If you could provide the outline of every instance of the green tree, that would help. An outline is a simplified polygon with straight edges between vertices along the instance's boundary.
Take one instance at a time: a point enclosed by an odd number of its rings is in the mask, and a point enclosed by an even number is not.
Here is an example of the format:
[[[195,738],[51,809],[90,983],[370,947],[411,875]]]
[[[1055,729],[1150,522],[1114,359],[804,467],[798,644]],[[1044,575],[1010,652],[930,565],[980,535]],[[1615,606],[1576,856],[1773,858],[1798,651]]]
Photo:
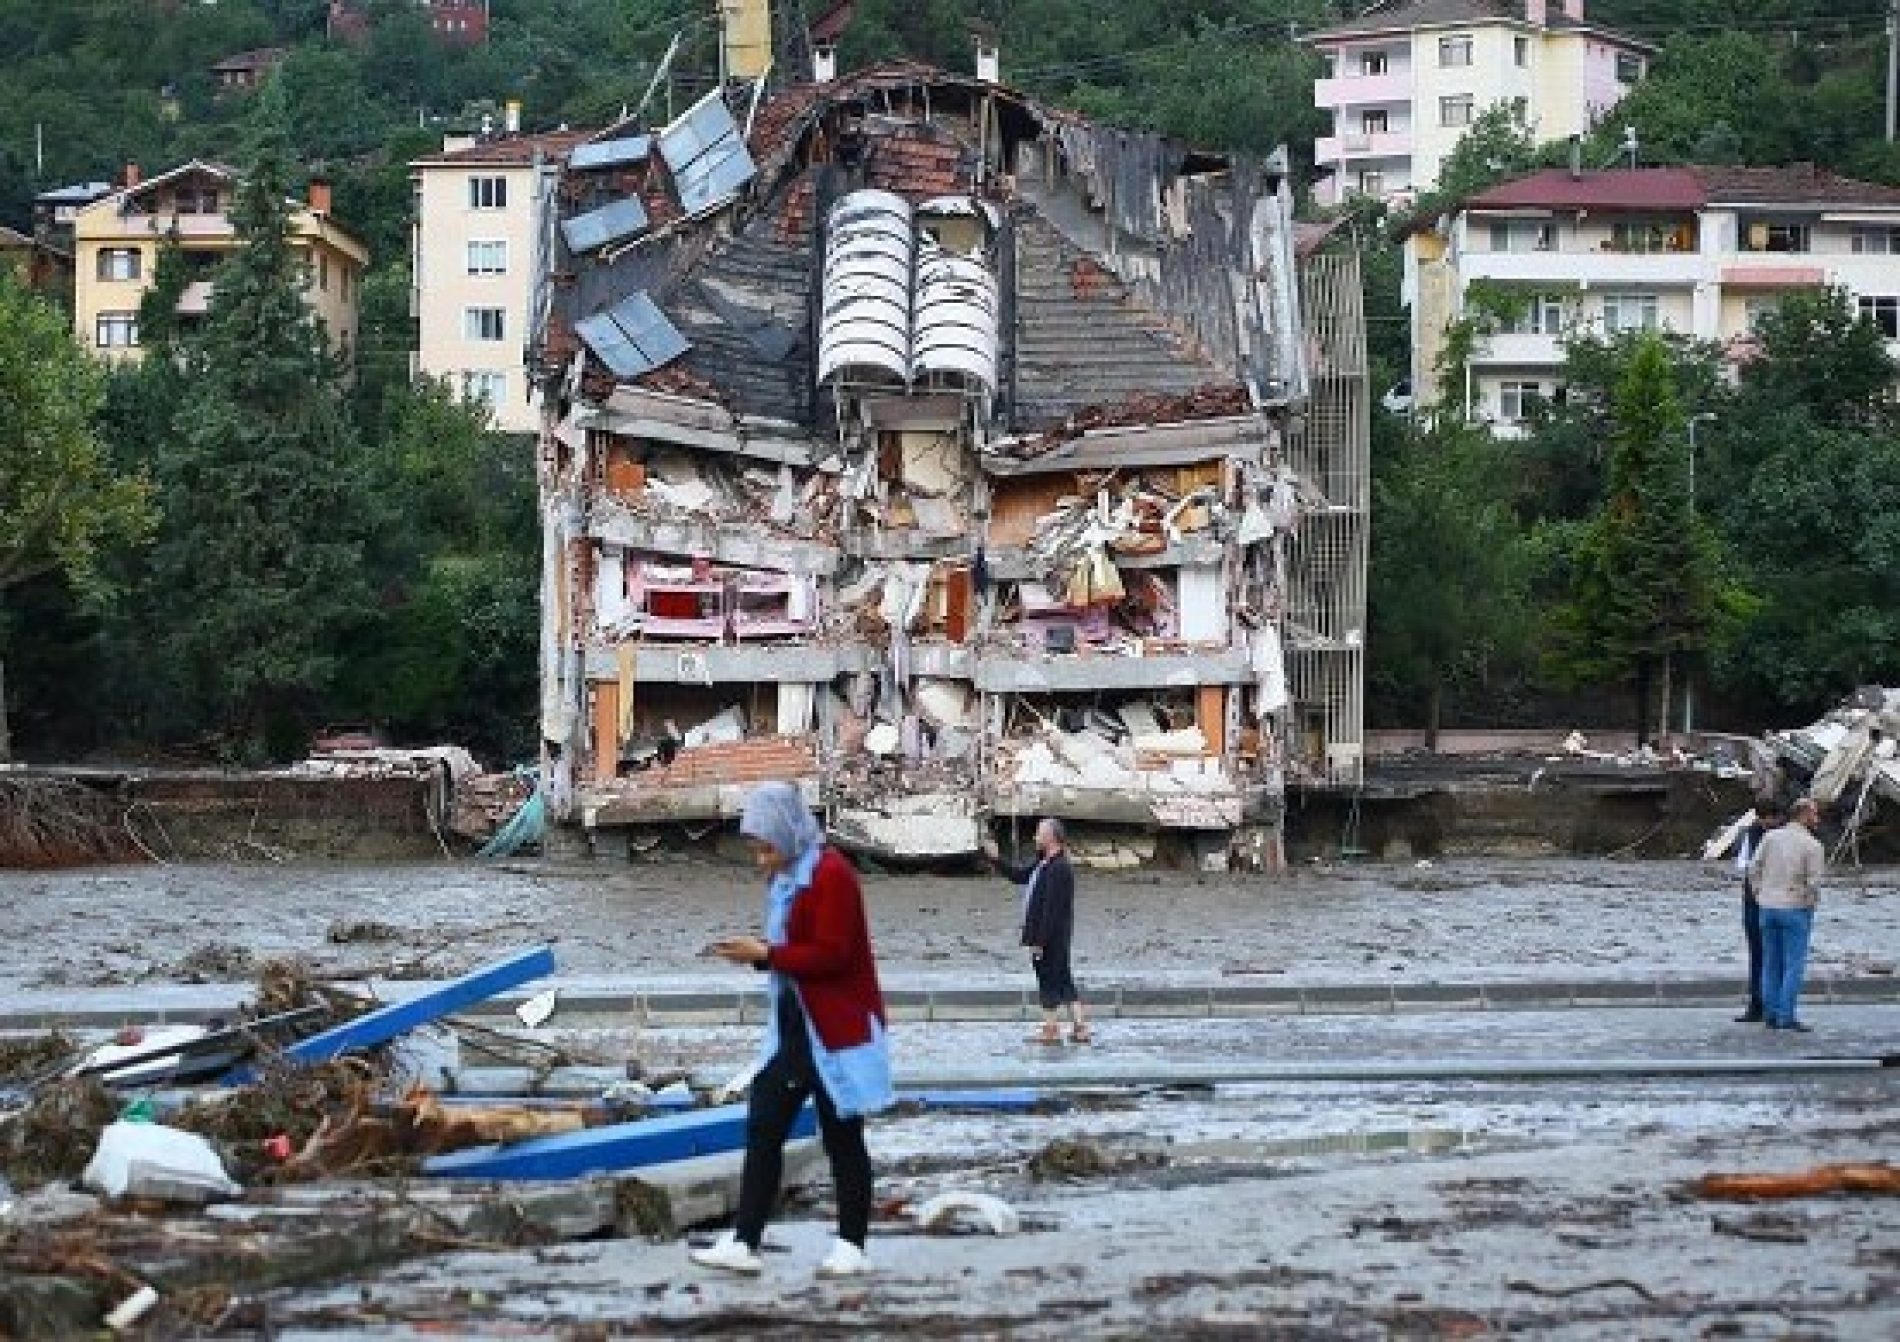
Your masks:
[[[1520,529],[1512,510],[1510,448],[1479,429],[1448,422],[1422,435],[1409,430],[1380,457],[1374,478],[1374,526],[1369,580],[1370,624],[1369,662],[1382,692],[1424,709],[1427,748],[1435,748],[1448,693],[1480,684],[1518,662],[1529,632]]]
[[[8,274],[0,273],[0,597],[43,573],[58,572],[79,592],[95,599],[107,595],[102,554],[108,547],[141,539],[150,521],[147,484],[140,478],[113,471],[91,423],[103,399],[103,372],[74,341],[60,311],[20,287]],[[10,755],[3,675],[0,675],[0,761]]]
[[[1666,344],[1654,335],[1639,338],[1609,406],[1610,451],[1604,497],[1594,517],[1581,530],[1571,562],[1571,597],[1555,619],[1557,669],[1569,680],[1634,683],[1638,739],[1652,740],[1652,693],[1661,681],[1661,724],[1667,724],[1674,676],[1683,658],[1705,652],[1722,610],[1719,553],[1713,534],[1691,503],[1687,425]]]
[[[1741,382],[1744,404],[1760,414],[1773,415],[1798,407],[1819,423],[1831,426],[1870,425],[1884,421],[1889,415],[1889,395],[1900,370],[1887,352],[1884,334],[1871,320],[1859,316],[1847,291],[1833,288],[1791,293],[1762,318],[1756,332],[1761,356],[1743,365]]]
[[[152,634],[179,688],[248,755],[299,749],[302,733],[338,674],[339,650],[374,606],[364,562],[379,519],[362,448],[347,411],[336,362],[301,295],[308,277],[290,242],[291,180],[282,94],[273,80],[257,102],[253,149],[232,210],[240,245],[220,269],[175,435],[157,458],[165,517],[151,567],[152,611],[171,610],[176,618],[152,620]]]

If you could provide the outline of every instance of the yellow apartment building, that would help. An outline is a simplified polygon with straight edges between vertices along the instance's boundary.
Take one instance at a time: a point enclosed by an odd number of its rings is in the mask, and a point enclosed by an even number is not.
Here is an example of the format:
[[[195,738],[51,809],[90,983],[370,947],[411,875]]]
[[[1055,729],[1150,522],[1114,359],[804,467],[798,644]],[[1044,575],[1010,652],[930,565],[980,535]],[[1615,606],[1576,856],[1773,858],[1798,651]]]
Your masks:
[[[142,297],[152,284],[160,250],[169,238],[175,238],[194,277],[179,301],[179,313],[189,320],[201,319],[208,309],[216,266],[239,243],[231,214],[239,177],[231,168],[196,160],[145,181],[128,169],[128,183],[77,211],[73,219],[74,319],[76,336],[102,357],[117,361],[140,356],[138,314]],[[298,203],[291,220],[291,242],[306,268],[305,297],[338,353],[347,361],[356,347],[360,285],[370,257],[366,246],[331,217],[328,183],[312,182],[308,200]]]

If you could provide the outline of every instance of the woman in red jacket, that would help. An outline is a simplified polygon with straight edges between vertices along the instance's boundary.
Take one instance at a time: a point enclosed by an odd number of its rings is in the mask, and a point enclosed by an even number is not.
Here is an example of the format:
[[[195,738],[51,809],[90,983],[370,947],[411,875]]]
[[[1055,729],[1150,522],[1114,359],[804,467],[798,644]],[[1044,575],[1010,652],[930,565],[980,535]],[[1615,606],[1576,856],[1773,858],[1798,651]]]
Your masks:
[[[733,1231],[691,1257],[701,1265],[750,1274],[763,1270],[758,1248],[782,1179],[782,1150],[796,1115],[808,1098],[815,1100],[823,1142],[832,1171],[838,1210],[838,1241],[818,1269],[821,1276],[851,1276],[871,1270],[864,1248],[872,1200],[872,1172],[863,1132],[864,1117],[894,1102],[883,1004],[860,886],[849,860],[825,844],[822,830],[793,784],[770,782],[747,798],[739,829],[752,843],[755,862],[768,879],[764,937],[729,938],[712,948],[721,958],[767,971],[770,1003],[760,1063],[751,1086],[740,1200]]]

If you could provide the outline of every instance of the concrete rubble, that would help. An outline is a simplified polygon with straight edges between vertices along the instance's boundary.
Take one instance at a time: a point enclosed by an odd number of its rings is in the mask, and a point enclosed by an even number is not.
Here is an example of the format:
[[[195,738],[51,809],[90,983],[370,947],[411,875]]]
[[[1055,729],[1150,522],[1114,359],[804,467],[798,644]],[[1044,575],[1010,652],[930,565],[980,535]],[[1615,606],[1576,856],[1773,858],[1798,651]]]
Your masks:
[[[1288,779],[1353,784],[1360,769],[1365,475],[1363,343],[1352,258],[1297,256],[1284,163],[1192,155],[1153,136],[1102,129],[989,81],[901,63],[819,83],[709,95],[632,158],[580,149],[547,167],[542,206],[547,255],[529,361],[543,394],[543,791],[555,820],[644,846],[655,827],[730,820],[751,783],[779,776],[802,784],[842,844],[890,861],[969,858],[993,821],[1041,813],[1132,830],[1276,834]],[[576,218],[632,200],[647,223],[602,248]],[[1070,722],[1158,714],[1153,732],[1105,741]],[[618,143],[653,129],[627,123],[593,137]]]

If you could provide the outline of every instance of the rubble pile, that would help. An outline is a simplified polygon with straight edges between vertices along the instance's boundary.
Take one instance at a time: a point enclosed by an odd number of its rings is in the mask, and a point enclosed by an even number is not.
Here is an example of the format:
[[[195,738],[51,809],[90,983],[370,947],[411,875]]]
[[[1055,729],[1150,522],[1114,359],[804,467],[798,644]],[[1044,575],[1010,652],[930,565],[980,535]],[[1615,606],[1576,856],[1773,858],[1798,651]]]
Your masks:
[[[534,776],[517,771],[501,773],[483,773],[463,780],[457,787],[447,822],[449,832],[462,839],[472,842],[485,842],[522,809],[536,790]]]
[[[1020,455],[1032,458],[1055,449],[1081,435],[1095,429],[1184,422],[1246,414],[1251,409],[1245,387],[1216,382],[1183,394],[1141,393],[1112,404],[1093,407],[1070,417],[1066,422],[1021,445]],[[1082,275],[1075,281],[1086,289],[1089,275]]]
[[[81,785],[61,780],[24,777],[0,777],[0,868],[45,869],[108,862],[137,862],[146,857],[109,797]]]

